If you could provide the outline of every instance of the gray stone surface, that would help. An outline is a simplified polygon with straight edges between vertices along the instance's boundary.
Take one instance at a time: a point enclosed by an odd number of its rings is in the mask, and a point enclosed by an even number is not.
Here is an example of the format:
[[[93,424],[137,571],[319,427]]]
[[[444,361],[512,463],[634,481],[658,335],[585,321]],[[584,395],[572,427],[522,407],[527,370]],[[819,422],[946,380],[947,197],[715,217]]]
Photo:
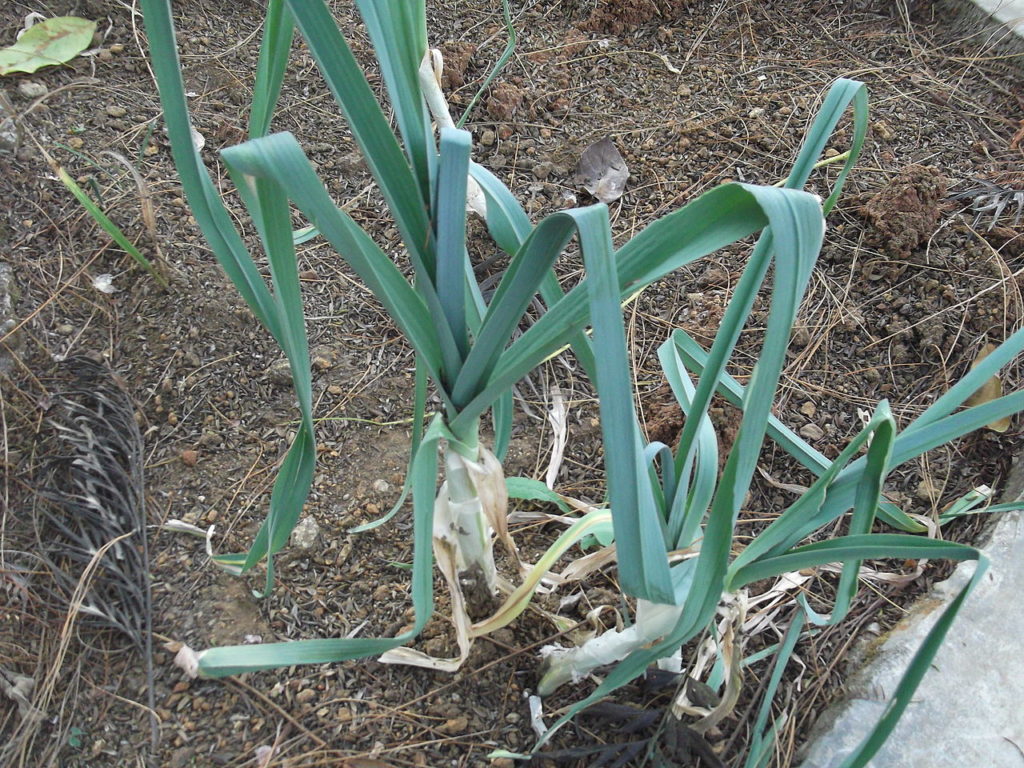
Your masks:
[[[970,35],[974,43],[1010,56],[1004,63],[1024,67],[1024,61],[1020,56],[1024,51],[1024,0],[938,0],[936,8],[939,19],[946,18],[957,27],[956,31],[966,37]]]
[[[1024,38],[1024,0],[972,0],[973,4],[988,14],[996,21],[1005,25],[1019,36]]]
[[[1024,520],[1019,512],[1002,514],[991,530],[991,539],[981,547],[991,560],[989,571],[965,604],[897,728],[869,766],[881,768],[1024,768],[1024,533]],[[913,655],[947,603],[957,595],[974,570],[974,563],[963,563],[949,580],[937,586],[888,637],[872,661],[849,681],[850,698],[824,718],[832,727],[808,749],[802,768],[835,768],[861,742],[883,713],[886,704]]]

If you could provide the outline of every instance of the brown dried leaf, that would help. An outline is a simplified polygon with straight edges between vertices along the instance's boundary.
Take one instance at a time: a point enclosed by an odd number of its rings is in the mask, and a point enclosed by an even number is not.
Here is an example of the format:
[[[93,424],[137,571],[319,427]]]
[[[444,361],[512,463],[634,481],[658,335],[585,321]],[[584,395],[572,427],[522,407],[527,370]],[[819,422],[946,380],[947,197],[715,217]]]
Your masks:
[[[575,181],[601,202],[610,203],[622,196],[629,176],[629,170],[624,159],[609,137],[588,146],[581,156],[575,174]]]
[[[1002,396],[1002,388],[1001,381],[998,375],[994,375],[966,400],[966,405],[970,407],[984,404],[992,401]],[[988,424],[986,428],[998,433],[1005,433],[1011,424],[1011,419],[1007,416]],[[980,351],[971,367],[973,371],[990,353],[996,349],[996,345],[988,343]]]

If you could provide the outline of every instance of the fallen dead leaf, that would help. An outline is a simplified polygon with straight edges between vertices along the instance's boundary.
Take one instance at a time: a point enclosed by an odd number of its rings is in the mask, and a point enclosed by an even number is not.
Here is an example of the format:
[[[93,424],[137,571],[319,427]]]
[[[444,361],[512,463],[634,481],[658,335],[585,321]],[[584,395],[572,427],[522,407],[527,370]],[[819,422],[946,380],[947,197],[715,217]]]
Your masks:
[[[576,182],[603,203],[610,203],[622,196],[629,176],[629,170],[624,159],[610,138],[606,137],[588,147],[581,155],[575,174]]]
[[[988,379],[978,390],[967,399],[965,404],[970,407],[984,404],[992,401],[1002,396],[1002,388],[1001,381],[997,374]],[[1000,433],[1006,432],[1011,423],[1011,418],[1007,416],[986,425],[987,429]],[[971,371],[975,369],[990,353],[996,349],[996,345],[988,342],[980,351],[971,367]]]

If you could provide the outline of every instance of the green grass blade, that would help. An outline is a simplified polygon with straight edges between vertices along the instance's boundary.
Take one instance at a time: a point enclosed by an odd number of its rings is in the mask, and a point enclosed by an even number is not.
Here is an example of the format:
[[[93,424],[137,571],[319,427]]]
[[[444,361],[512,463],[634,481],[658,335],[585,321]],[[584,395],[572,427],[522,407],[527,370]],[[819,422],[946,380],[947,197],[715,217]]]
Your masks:
[[[774,416],[769,417],[767,435],[804,466],[819,476],[833,463]],[[677,353],[681,356],[686,367],[699,376],[703,376],[709,355],[684,331],[678,328],[673,335]],[[877,514],[888,524],[906,532],[919,533],[926,531],[926,527],[911,518],[890,502],[881,502]],[[727,373],[722,371],[719,376],[717,392],[735,406],[740,407],[744,397],[744,387]]]
[[[868,103],[866,86],[860,82],[840,78],[833,84],[808,132],[791,172],[785,183],[786,188],[803,189],[845,110],[853,102],[854,109],[853,141],[846,160],[838,176],[832,192],[823,204],[823,212],[827,215],[838,200],[847,176],[858,158],[866,135],[868,123]]]
[[[774,740],[775,727],[766,732],[767,721],[771,711],[771,706],[784,672],[805,624],[804,614],[798,611],[791,622],[775,657],[770,677],[764,693],[752,731],[753,737],[745,764],[745,768],[758,768],[763,765]]]
[[[288,60],[294,31],[294,25],[289,11],[285,8],[283,0],[269,0],[264,22],[263,34],[250,113],[248,137],[255,138],[266,135],[269,131],[271,120],[279,97]]]
[[[512,22],[510,9],[508,0],[502,0],[502,13],[507,35],[507,40],[505,48],[457,122],[457,126],[461,128],[472,113],[481,96],[490,86],[504,68],[514,52],[517,40],[516,30]]]
[[[475,396],[498,362],[512,334],[537,291],[540,283],[569,241],[577,224],[576,218],[566,213],[555,213],[548,217],[532,231],[509,264],[491,300],[476,340],[452,391],[452,400],[458,407]]]
[[[905,674],[898,685],[877,725],[852,754],[845,759],[839,768],[864,768],[889,737],[910,703],[915,692],[928,670],[965,600],[981,581],[988,567],[987,558],[975,550],[975,558],[978,562],[973,575],[967,584],[941,614],[912,659]]]
[[[735,574],[747,565],[759,559],[779,554],[793,546],[812,532],[821,529],[820,511],[833,496],[833,484],[835,480],[883,426],[891,420],[888,405],[884,402],[876,411],[872,418],[846,446],[840,454],[811,486],[786,510],[751,542],[744,549],[731,563],[726,584],[727,589],[738,589],[734,582]],[[886,441],[886,455],[891,456],[893,439],[882,436]],[[857,493],[864,480],[863,470],[856,481]],[[880,470],[876,464],[874,471]]]
[[[748,235],[767,224],[768,220],[756,196],[743,184],[726,184],[711,190],[686,206],[658,221],[617,252],[616,257],[622,300],[663,275]],[[513,385],[540,362],[570,342],[589,322],[585,280],[569,292],[506,350],[485,388],[463,410],[458,418],[468,420],[479,416],[500,392]],[[793,190],[770,190],[776,194],[807,195]]]
[[[471,164],[471,173],[484,192],[487,203],[487,223],[490,234],[500,248],[511,256],[515,255],[529,236],[532,226],[527,215],[510,191],[491,173],[478,164]],[[595,363],[589,338],[583,333],[576,333],[571,336],[568,342],[584,370],[592,380],[594,375]],[[540,295],[549,308],[557,303],[564,295],[554,271],[550,270],[540,283]]]
[[[150,260],[144,256],[122,231],[81,188],[71,176],[61,167],[54,162],[53,166],[59,179],[73,195],[102,229],[113,239],[116,244],[136,261],[162,288],[169,289],[168,281],[156,269]]]
[[[870,533],[886,477],[888,473],[896,427],[887,402],[883,401],[878,408],[873,421],[878,420],[867,453],[864,472],[857,486],[853,509],[849,525],[849,535],[861,535]],[[844,561],[833,609],[827,618],[812,610],[802,594],[799,599],[809,619],[815,624],[821,626],[836,624],[844,619],[857,592],[861,560]]]
[[[953,412],[989,380],[1024,351],[1024,327],[1013,334],[982,360],[923,412],[904,430],[903,434],[912,434],[939,421]]]
[[[781,197],[770,193],[782,191],[765,188],[750,188],[771,220],[771,231],[762,237],[758,247],[769,241],[774,252],[775,274],[769,316],[763,342],[743,406],[743,417],[732,449],[727,459],[708,518],[694,581],[695,600],[686,602],[682,619],[692,621],[694,627],[703,627],[712,618],[723,589],[736,518],[751,481],[762,446],[778,383],[785,362],[791,330],[821,245],[824,231],[824,223],[819,205],[813,197],[797,191]],[[695,396],[695,409],[701,407]]]
[[[311,369],[297,262],[292,236],[290,210],[284,191],[273,179],[243,176],[232,163],[227,162],[228,168],[255,223],[266,252],[281,326],[281,344],[288,358],[301,416],[301,426],[275,481],[268,514],[251,547],[242,568],[249,570],[264,557],[268,557],[265,593],[270,593],[274,580],[273,555],[285,546],[298,519],[312,483],[316,455],[313,429]]]
[[[413,462],[423,438],[423,426],[425,418],[428,383],[428,379],[425,366],[421,364],[417,358],[415,369],[414,399],[412,429],[409,459],[406,476],[399,497],[387,513],[375,520],[349,529],[350,533],[362,533],[376,528],[390,521],[402,508],[411,488],[411,481],[413,473]]]
[[[961,544],[906,534],[860,534],[840,537],[799,547],[777,556],[764,558],[739,569],[732,582],[732,587],[738,589],[756,581],[807,568],[813,568],[833,562],[874,559],[933,559],[972,560],[977,558],[978,552],[974,548]]]
[[[718,479],[718,439],[706,410],[696,415],[692,406],[695,389],[683,364],[677,348],[676,338],[681,331],[677,331],[658,350],[659,359],[669,385],[687,419],[699,419],[700,423],[695,434],[696,450],[692,452],[692,458],[681,467],[677,467],[680,477],[677,494],[670,496],[669,531],[670,540],[678,548],[690,546],[697,536],[702,521],[712,502]]]

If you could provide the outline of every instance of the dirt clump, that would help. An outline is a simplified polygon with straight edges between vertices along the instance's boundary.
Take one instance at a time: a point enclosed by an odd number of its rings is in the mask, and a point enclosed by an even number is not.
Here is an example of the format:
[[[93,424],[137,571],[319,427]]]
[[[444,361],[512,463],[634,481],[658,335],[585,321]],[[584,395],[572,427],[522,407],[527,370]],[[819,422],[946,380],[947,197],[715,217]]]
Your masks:
[[[439,46],[443,58],[444,64],[441,80],[442,88],[447,92],[460,88],[465,84],[467,74],[477,49],[475,44],[464,41],[448,41]]]
[[[636,30],[643,25],[655,20],[664,22],[676,18],[689,4],[689,0],[620,0],[619,2],[599,3],[580,26],[584,30],[605,34],[619,35]]]
[[[869,224],[866,233],[869,245],[878,247],[894,258],[906,258],[910,253],[935,232],[942,210],[941,205],[946,196],[948,183],[946,177],[933,166],[908,165],[866,203],[859,211]]]
[[[519,112],[523,105],[524,99],[524,93],[520,88],[510,83],[499,83],[493,87],[486,103],[486,111],[494,119],[501,122],[510,122]]]

